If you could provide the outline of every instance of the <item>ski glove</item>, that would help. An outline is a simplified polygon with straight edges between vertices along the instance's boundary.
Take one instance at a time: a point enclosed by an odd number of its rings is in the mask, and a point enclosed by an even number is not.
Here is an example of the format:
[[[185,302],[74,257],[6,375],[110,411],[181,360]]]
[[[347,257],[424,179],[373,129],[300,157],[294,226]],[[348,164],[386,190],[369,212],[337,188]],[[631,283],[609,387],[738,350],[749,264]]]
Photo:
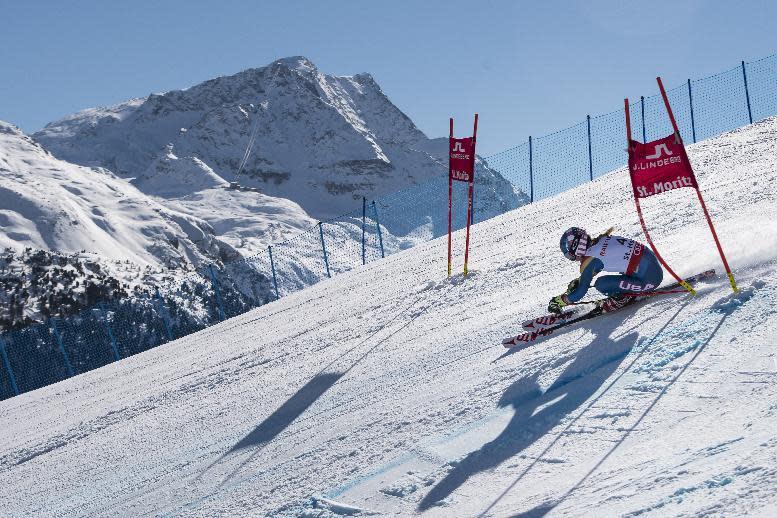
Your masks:
[[[558,295],[560,296],[553,297],[550,301],[548,307],[548,311],[552,313],[559,314],[561,313],[563,308],[569,304],[567,297],[564,295]]]
[[[566,294],[569,294],[573,292],[579,286],[580,280],[579,278],[576,278],[569,283],[567,289]]]

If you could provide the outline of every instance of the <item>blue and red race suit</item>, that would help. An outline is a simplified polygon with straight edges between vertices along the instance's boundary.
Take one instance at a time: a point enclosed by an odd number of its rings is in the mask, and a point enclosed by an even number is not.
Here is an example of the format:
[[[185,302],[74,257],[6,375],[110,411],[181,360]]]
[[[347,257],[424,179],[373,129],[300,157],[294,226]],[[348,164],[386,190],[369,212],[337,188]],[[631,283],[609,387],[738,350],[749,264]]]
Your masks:
[[[619,236],[608,236],[604,235],[587,249],[580,268],[581,272],[578,285],[570,292],[566,296],[569,302],[576,302],[582,299],[590,287],[594,276],[603,271],[620,273],[620,275],[606,275],[596,279],[594,286],[598,291],[607,296],[619,295],[626,293],[641,293],[651,291],[659,286],[663,278],[663,271],[656,257],[648,247],[636,241]]]

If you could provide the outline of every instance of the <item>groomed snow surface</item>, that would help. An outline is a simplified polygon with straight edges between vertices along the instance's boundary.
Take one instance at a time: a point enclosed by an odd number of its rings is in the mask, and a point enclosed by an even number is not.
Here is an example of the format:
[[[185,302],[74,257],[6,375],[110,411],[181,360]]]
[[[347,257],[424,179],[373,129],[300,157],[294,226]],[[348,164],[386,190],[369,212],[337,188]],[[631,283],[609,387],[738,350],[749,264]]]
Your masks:
[[[596,232],[615,224],[619,234],[641,238],[625,170],[474,226],[470,276],[446,279],[446,239],[438,239],[321,283],[196,334],[114,364],[0,403],[0,499],[4,516],[214,516],[328,516],[347,515],[450,516],[775,515],[777,511],[777,358],[775,352],[777,277],[777,120],[768,120],[690,147],[690,156],[742,292],[734,296],[724,275],[698,286],[699,296],[663,296],[567,329],[530,348],[506,354],[500,339],[520,331],[520,321],[542,313],[549,297],[563,291],[576,269],[557,250],[558,234],[574,224]],[[645,216],[666,259],[683,275],[721,266],[693,191],[685,189],[645,200]],[[463,232],[456,233],[457,271],[461,269]]]

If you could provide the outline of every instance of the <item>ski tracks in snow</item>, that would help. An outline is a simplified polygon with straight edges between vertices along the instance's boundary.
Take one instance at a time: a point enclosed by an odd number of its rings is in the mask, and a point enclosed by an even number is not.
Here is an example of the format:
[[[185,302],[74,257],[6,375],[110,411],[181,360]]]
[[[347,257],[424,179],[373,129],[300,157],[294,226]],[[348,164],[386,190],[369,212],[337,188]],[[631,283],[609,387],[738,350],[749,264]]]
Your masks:
[[[425,440],[393,460],[327,493],[329,497],[373,501],[364,491],[378,491],[389,497],[405,499],[419,506],[417,510],[433,511],[463,502],[450,495],[483,469],[499,469],[503,462],[514,473],[519,473],[491,503],[479,512],[483,515],[504,515],[511,506],[500,507],[526,476],[541,465],[541,478],[547,478],[552,466],[579,473],[579,478],[563,492],[559,489],[552,498],[547,493],[533,511],[545,513],[564,506],[603,467],[609,467],[607,462],[633,434],[639,435],[642,425],[678,381],[694,382],[685,372],[693,369],[698,359],[724,326],[727,319],[755,295],[755,288],[763,288],[765,284],[755,281],[754,285],[733,296],[725,296],[714,302],[709,301],[726,288],[720,285],[702,290],[702,300],[679,302],[664,315],[662,327],[630,345],[614,348],[609,356],[599,354],[597,362],[580,364],[579,368],[559,377],[545,393],[525,391],[521,401],[517,401],[516,414],[533,398],[546,400],[539,404],[529,405],[535,415],[557,405],[561,418],[550,428],[538,427],[544,436],[528,440],[514,437],[525,433],[538,423],[525,418],[505,436],[504,431],[490,443],[485,442],[494,435],[493,428],[511,428],[507,411],[501,409],[445,435]],[[671,302],[656,302],[626,321],[637,319],[645,312],[653,313],[650,318],[659,319],[664,307],[672,308]],[[480,445],[480,449],[461,457],[446,458],[445,454],[461,449]],[[634,334],[627,328],[609,336],[615,344]],[[579,450],[581,439],[591,455],[582,457],[564,452]],[[567,398],[581,400],[568,411],[559,402]],[[760,470],[738,467],[733,472],[743,476]],[[716,480],[729,480],[724,477],[699,486],[714,490]],[[513,461],[505,463],[508,458],[500,450],[510,450]],[[677,410],[679,422],[683,420],[687,410]],[[595,323],[593,330],[602,334],[601,326]],[[603,383],[590,382],[598,374]],[[703,366],[699,375],[704,376],[709,367]],[[565,386],[572,384],[574,388],[564,393]],[[418,499],[427,490],[426,498]],[[434,492],[447,484],[448,488]],[[581,464],[588,472],[580,471]],[[472,507],[472,515],[479,513]]]

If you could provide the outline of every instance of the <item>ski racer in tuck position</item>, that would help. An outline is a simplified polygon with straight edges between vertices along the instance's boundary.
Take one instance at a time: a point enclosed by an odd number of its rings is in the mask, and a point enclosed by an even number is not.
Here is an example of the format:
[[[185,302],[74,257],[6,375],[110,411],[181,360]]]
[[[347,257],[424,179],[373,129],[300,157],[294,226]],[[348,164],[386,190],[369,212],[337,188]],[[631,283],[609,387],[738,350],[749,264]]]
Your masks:
[[[655,256],[650,249],[641,243],[624,237],[609,235],[609,231],[596,238],[591,238],[584,229],[573,227],[564,232],[560,241],[561,252],[570,260],[580,262],[580,277],[571,281],[566,292],[551,299],[548,308],[549,312],[560,314],[565,306],[580,301],[589,289],[594,277],[603,271],[620,273],[617,275],[605,275],[596,279],[593,286],[608,298],[597,301],[594,312],[604,313],[620,309],[636,299],[633,295],[652,291],[659,286],[663,278],[663,271]]]

